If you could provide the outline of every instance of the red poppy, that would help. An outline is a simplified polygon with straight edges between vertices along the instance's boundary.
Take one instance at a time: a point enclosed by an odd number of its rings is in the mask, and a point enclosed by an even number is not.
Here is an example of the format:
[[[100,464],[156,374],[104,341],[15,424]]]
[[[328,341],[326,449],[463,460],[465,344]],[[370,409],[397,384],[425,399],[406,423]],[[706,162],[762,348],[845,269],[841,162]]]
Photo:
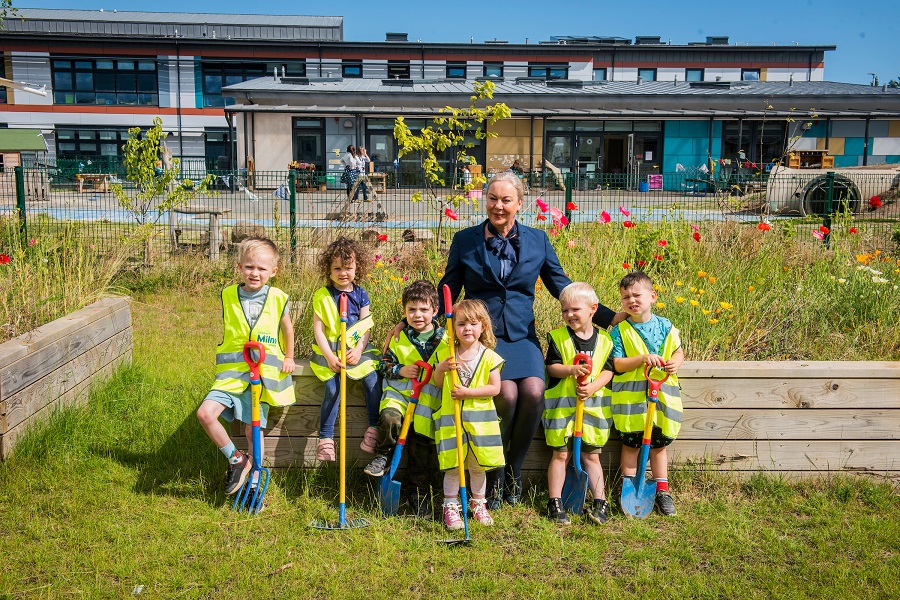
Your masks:
[[[763,231],[767,231],[771,229],[771,225],[769,223],[765,222],[760,222],[757,226],[759,230]]]
[[[854,227],[850,227],[849,229],[849,233],[851,234],[855,234],[858,233],[858,229]]]
[[[568,202],[566,206],[566,209],[571,211],[572,210],[578,210],[578,206],[573,202]]]
[[[623,269],[629,270],[631,267],[630,263],[624,262],[622,264]]]
[[[386,234],[379,234],[377,237],[378,241],[387,241],[388,237]]]
[[[646,261],[642,260],[638,260],[637,262],[637,266],[639,267],[643,267],[647,265]]]
[[[663,260],[663,256],[658,254],[654,255],[654,257],[656,260],[661,261]]]
[[[820,231],[812,230],[812,234],[816,239],[821,240],[819,241],[824,240],[824,234]]]
[[[665,247],[668,245],[666,240],[658,240],[657,245],[660,247]]]
[[[565,226],[569,224],[569,221],[567,217],[563,216],[559,219],[559,220],[562,225]]]
[[[546,216],[542,214],[538,214],[536,218],[540,221],[546,221],[547,217]]]
[[[631,216],[630,215],[630,211],[625,208],[624,206],[620,206],[619,209],[620,213],[627,217]]]
[[[876,196],[872,196],[868,202],[871,208],[874,209],[879,207],[882,206],[882,202],[879,196],[875,195]]]
[[[826,234],[830,233],[830,232],[829,228],[823,225],[819,227],[819,231],[824,234]]]
[[[606,211],[602,211],[598,219],[598,223],[605,224],[610,222],[611,218],[610,214]]]
[[[559,232],[557,229],[553,228],[550,229],[550,234],[554,236],[558,236]]]
[[[10,263],[11,259],[8,255],[4,254],[0,254],[0,265]]]
[[[31,238],[28,243],[29,248],[30,247],[32,246],[36,243],[36,239],[35,238]]]
[[[451,208],[447,207],[444,212],[445,215],[452,220],[458,220],[458,214],[454,211]]]
[[[624,223],[623,221],[623,226],[627,228],[631,228],[635,227],[635,224],[631,221],[625,221]]]
[[[547,204],[541,197],[537,198],[536,203],[541,211],[543,212],[547,212],[549,207],[548,208],[548,204]]]
[[[694,234],[692,236],[695,241],[699,243],[700,241],[700,237],[701,237],[699,232],[694,232]]]

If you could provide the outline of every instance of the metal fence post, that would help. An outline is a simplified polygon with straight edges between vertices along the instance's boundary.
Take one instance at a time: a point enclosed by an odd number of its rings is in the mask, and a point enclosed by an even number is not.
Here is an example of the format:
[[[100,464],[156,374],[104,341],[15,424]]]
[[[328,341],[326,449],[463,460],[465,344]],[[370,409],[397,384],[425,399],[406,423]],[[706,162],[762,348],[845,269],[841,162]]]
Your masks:
[[[824,236],[823,241],[827,249],[830,247],[830,233],[832,221],[834,187],[835,173],[832,171],[827,173],[827,191],[825,211],[823,218],[823,225],[828,231]]]
[[[19,213],[20,229],[23,241],[27,239],[27,232],[26,211],[25,196],[24,173],[22,165],[14,167],[17,212]]]
[[[296,171],[292,169],[289,173],[288,183],[289,191],[290,245],[291,249],[291,264],[296,262],[297,245],[296,232]]]
[[[565,216],[568,222],[571,222],[571,211],[569,207],[572,205],[572,194],[575,177],[573,172],[569,172],[565,174],[565,183],[566,187],[565,194],[566,203],[565,212]]]

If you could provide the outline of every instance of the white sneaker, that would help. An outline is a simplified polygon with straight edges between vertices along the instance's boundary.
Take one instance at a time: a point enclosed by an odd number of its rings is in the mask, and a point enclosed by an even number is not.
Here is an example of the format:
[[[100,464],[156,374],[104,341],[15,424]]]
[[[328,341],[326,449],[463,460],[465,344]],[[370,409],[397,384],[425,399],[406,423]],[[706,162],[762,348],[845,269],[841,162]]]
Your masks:
[[[442,506],[444,523],[448,530],[459,530],[464,528],[464,524],[461,517],[461,503],[452,501],[450,502],[445,502]]]

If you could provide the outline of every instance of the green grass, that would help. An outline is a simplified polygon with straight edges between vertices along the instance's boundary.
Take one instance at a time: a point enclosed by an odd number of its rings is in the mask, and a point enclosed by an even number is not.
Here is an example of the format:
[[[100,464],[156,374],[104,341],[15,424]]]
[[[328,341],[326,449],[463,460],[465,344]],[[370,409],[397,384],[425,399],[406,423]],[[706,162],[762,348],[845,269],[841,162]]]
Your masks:
[[[217,293],[212,287],[141,294],[134,306],[135,340],[134,363],[94,392],[87,407],[63,411],[21,439],[13,458],[0,466],[0,598],[128,598],[138,585],[146,598],[468,597],[521,598],[795,598],[812,597],[867,598],[900,596],[900,499],[888,484],[848,477],[798,482],[760,475],[742,480],[685,466],[672,473],[672,484],[680,515],[670,521],[654,515],[645,521],[626,520],[618,511],[603,529],[581,522],[558,529],[542,515],[547,493],[535,489],[524,505],[495,513],[495,528],[472,526],[472,546],[448,547],[436,542],[449,536],[437,523],[379,516],[369,480],[354,472],[347,501],[350,516],[370,518],[372,528],[342,532],[322,532],[308,528],[310,519],[336,519],[337,489],[334,469],[278,471],[267,496],[268,508],[255,519],[234,514],[220,488],[226,462],[201,431],[193,413],[212,380],[214,347],[219,335]]]

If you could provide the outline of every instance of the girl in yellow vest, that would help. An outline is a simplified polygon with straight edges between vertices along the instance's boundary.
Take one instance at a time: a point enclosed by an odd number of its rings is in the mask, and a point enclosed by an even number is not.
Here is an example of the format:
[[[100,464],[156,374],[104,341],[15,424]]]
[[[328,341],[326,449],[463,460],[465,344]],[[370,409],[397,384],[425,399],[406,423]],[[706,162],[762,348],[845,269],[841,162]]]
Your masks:
[[[324,399],[321,409],[316,460],[335,461],[334,427],[339,407],[339,374],[343,365],[338,356],[340,337],[339,299],[344,292],[348,297],[347,348],[347,377],[362,381],[369,423],[360,447],[365,451],[374,454],[376,447],[381,384],[379,375],[375,369],[379,358],[378,352],[369,342],[373,321],[370,311],[370,299],[365,290],[353,282],[358,278],[363,280],[371,263],[364,246],[357,241],[346,237],[338,237],[319,256],[318,265],[327,285],[317,290],[313,297],[313,320],[314,340],[310,365],[314,373],[325,385]]]
[[[542,422],[547,445],[554,451],[548,469],[548,516],[555,523],[567,525],[570,521],[561,499],[574,432],[576,401],[582,398],[584,406],[581,453],[593,501],[586,513],[595,524],[604,524],[607,520],[609,508],[604,487],[604,480],[600,457],[601,448],[608,440],[613,425],[609,393],[605,387],[613,378],[612,342],[608,334],[593,325],[592,318],[599,305],[598,297],[590,285],[583,282],[573,282],[564,288],[559,297],[565,326],[549,332],[546,364],[548,379]],[[574,364],[574,358],[579,352],[592,358],[592,367],[582,364]],[[583,385],[576,380],[586,378]]]
[[[240,489],[252,465],[249,457],[252,453],[251,401],[249,368],[243,357],[244,342],[260,341],[265,346],[265,358],[261,368],[262,391],[260,407],[260,427],[265,428],[270,405],[285,406],[295,402],[291,373],[295,370],[293,325],[289,317],[289,298],[284,292],[267,284],[268,280],[277,273],[279,256],[277,247],[270,239],[248,238],[238,246],[237,265],[241,283],[227,287],[222,292],[224,327],[223,342],[217,347],[215,383],[196,413],[205,431],[229,461],[225,490],[229,495]],[[228,421],[236,419],[246,424],[246,434],[250,448],[247,454],[238,451],[219,420],[220,416]]]
[[[486,507],[487,470],[503,467],[505,463],[498,416],[492,398],[500,392],[500,371],[504,360],[492,350],[496,343],[489,314],[484,304],[478,300],[463,300],[453,308],[454,337],[456,344],[456,361],[451,361],[446,350],[440,347],[436,353],[437,364],[433,376],[435,384],[442,389],[441,407],[435,413],[435,438],[440,469],[444,472],[444,493],[443,512],[444,522],[449,530],[463,529],[459,496],[460,485],[456,439],[454,402],[457,398],[462,401],[462,415],[463,441],[465,445],[465,464],[469,471],[470,507],[477,521],[484,525],[493,525],[493,520]],[[450,370],[457,370],[461,387],[454,386]]]
[[[621,374],[615,376],[611,385],[613,419],[622,439],[621,469],[623,477],[632,477],[636,474],[639,449],[642,444],[646,413],[647,385],[643,370],[645,365],[665,370],[669,375],[668,381],[661,387],[651,437],[649,459],[652,474],[657,484],[656,508],[663,515],[674,516],[677,512],[668,487],[667,446],[673,442],[681,428],[682,408],[679,383],[676,374],[684,359],[679,332],[669,320],[652,314],[652,307],[657,298],[652,282],[644,272],[634,272],[625,276],[620,283],[621,303],[629,317],[611,330],[615,371]]]

